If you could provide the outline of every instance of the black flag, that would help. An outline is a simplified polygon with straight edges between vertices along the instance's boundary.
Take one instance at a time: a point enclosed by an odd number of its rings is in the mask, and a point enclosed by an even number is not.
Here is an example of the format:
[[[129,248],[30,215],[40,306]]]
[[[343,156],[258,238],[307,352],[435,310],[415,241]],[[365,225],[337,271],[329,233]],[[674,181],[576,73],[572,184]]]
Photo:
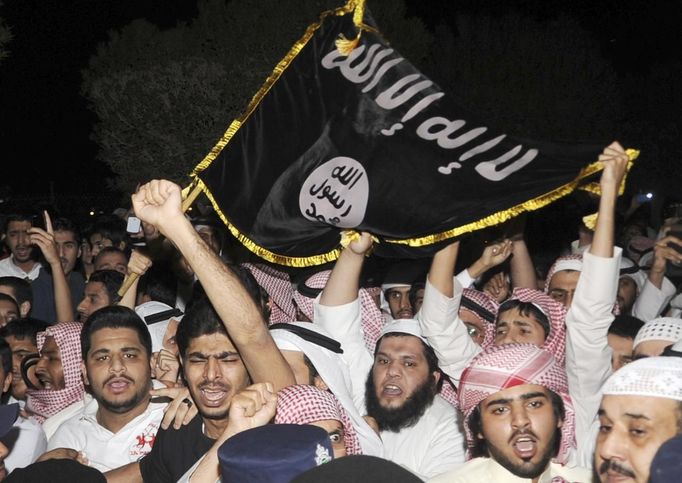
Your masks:
[[[298,267],[322,264],[336,258],[344,230],[368,231],[376,237],[375,253],[385,256],[417,256],[432,253],[439,243],[468,232],[499,224],[525,211],[535,210],[571,192],[602,169],[596,158],[604,146],[546,143],[521,140],[494,129],[464,110],[385,41],[375,28],[362,22],[363,0],[351,0],[344,7],[322,15],[319,23],[313,24],[274,70],[240,119],[234,121],[218,144],[194,170],[195,180],[204,190],[228,228],[249,249],[268,261]],[[349,37],[359,40],[348,56],[341,52],[339,40]]]

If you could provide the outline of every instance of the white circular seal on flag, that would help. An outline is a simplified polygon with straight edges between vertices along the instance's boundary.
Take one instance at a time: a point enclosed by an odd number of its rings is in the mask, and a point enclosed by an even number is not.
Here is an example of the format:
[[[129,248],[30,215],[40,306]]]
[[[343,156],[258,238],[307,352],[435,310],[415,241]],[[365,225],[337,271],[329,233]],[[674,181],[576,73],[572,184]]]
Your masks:
[[[369,193],[369,186],[367,174],[363,166],[357,160],[347,157],[335,157],[315,169],[306,179],[299,194],[299,204],[300,210],[304,217],[312,221],[317,221],[343,228],[353,228],[359,225],[364,218],[367,206]]]

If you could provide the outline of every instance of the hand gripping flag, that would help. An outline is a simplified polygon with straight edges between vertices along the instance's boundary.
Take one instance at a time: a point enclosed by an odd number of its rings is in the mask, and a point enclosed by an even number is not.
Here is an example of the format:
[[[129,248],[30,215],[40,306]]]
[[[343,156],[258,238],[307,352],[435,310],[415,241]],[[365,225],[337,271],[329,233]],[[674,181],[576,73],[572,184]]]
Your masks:
[[[390,46],[364,14],[364,0],[350,0],[345,6],[322,14],[277,66],[245,110],[193,172],[194,183],[205,192],[227,227],[247,248],[268,261],[295,267],[317,265],[334,260],[346,235],[368,230],[375,238],[375,253],[382,256],[405,257],[426,256],[454,237],[503,222],[523,212],[538,209],[587,183],[602,167],[596,160],[603,146],[554,144],[521,140],[494,129],[466,111]],[[638,152],[629,150],[631,161]]]

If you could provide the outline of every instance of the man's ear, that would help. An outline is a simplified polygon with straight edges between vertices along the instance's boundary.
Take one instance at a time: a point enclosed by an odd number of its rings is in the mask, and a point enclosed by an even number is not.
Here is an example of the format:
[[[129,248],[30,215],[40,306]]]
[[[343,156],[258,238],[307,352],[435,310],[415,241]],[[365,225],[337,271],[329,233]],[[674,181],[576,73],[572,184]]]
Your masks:
[[[25,301],[19,306],[20,314],[21,318],[26,318],[30,312],[31,308],[31,302],[27,301]]]
[[[434,381],[436,385],[438,384],[440,380],[442,375],[440,371],[433,371],[432,374],[434,378]]]
[[[12,376],[11,371],[5,375],[5,379],[2,383],[2,390],[0,391],[0,395],[6,393],[9,389],[11,385],[12,380]]]
[[[90,385],[89,380],[87,374],[87,370],[84,361],[81,361],[80,366],[81,364],[81,371],[84,383],[84,384],[89,386]]]
[[[318,374],[314,378],[314,386],[319,389],[325,391],[329,390],[329,389],[327,385]]]

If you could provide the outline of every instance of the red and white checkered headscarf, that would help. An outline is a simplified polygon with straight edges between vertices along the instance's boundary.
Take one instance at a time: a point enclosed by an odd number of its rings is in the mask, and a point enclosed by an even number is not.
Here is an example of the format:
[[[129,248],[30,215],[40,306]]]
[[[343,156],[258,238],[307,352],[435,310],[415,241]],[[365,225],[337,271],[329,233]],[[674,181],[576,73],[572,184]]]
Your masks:
[[[566,270],[572,270],[582,272],[583,254],[572,254],[559,257],[550,268],[545,279],[544,292],[549,294],[549,288],[552,277],[558,272]],[[614,306],[611,312],[615,315],[620,315],[620,308],[617,302],[614,300]]]
[[[475,444],[475,436],[469,427],[469,418],[475,408],[488,397],[502,390],[526,384],[540,385],[554,392],[562,398],[565,410],[565,416],[561,430],[562,436],[559,452],[555,460],[559,463],[566,463],[571,449],[576,447],[575,440],[575,412],[568,391],[567,377],[563,366],[559,364],[552,354],[531,344],[520,344],[514,343],[488,347],[474,358],[462,374],[459,387],[459,406],[465,417],[464,424],[468,447],[472,448]]]
[[[294,291],[292,287],[289,275],[264,264],[241,263],[241,266],[246,267],[252,274],[258,283],[268,294],[272,303],[269,321],[269,324],[290,322],[296,320],[296,311],[293,302],[293,295]]]
[[[464,288],[462,296],[463,299],[468,299],[492,314],[493,318],[492,322],[483,317],[480,313],[473,309],[460,304],[460,311],[464,310],[469,312],[479,319],[483,326],[485,331],[482,347],[485,347],[493,343],[495,332],[495,324],[494,319],[496,319],[499,306],[496,300],[495,300],[485,293],[471,288]]]
[[[42,424],[48,418],[78,401],[82,400],[84,395],[84,387],[80,366],[82,358],[81,350],[80,335],[83,324],[76,322],[63,322],[47,328],[44,332],[37,333],[37,345],[40,352],[47,336],[53,337],[59,349],[63,371],[65,388],[60,390],[28,390],[27,408],[33,413],[33,417]]]
[[[515,288],[509,300],[519,300],[523,302],[529,302],[534,304],[547,316],[550,326],[550,331],[541,347],[552,353],[559,364],[563,367],[565,366],[566,333],[565,320],[567,311],[565,307],[560,303],[556,301],[546,294],[537,290],[525,288]],[[491,329],[487,329],[486,337],[484,341],[483,348],[494,343],[495,327]],[[490,335],[487,330],[491,330]],[[490,340],[489,344],[485,343]]]
[[[582,271],[583,255],[581,254],[569,254],[557,258],[549,270],[545,279],[544,291],[548,293],[550,283],[553,276],[556,272],[567,270]]]
[[[292,385],[279,390],[275,420],[275,424],[310,424],[324,420],[335,420],[342,423],[344,432],[344,441],[347,455],[362,454],[360,443],[355,429],[348,414],[333,394],[311,385]]]
[[[360,301],[361,309],[361,320],[365,345],[369,351],[373,353],[377,342],[380,336],[384,320],[383,316],[373,299],[370,293],[365,288],[360,288],[358,296]],[[299,291],[295,291],[293,297],[299,309],[312,321],[314,321],[314,312],[313,305],[314,299],[303,295]],[[327,270],[316,273],[305,281],[305,286],[316,289],[323,289],[328,281],[331,271]]]

